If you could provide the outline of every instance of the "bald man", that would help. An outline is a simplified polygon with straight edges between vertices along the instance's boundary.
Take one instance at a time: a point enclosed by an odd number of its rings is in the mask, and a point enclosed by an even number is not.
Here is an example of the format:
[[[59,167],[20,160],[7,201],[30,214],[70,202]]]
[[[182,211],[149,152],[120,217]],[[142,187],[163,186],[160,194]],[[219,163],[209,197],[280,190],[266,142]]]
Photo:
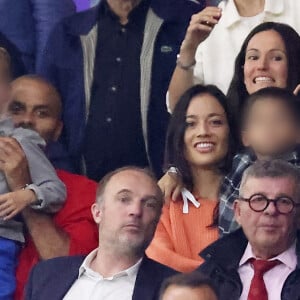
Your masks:
[[[47,147],[46,151],[49,159],[55,168],[66,170],[71,172],[73,171],[66,152],[62,145],[57,141],[61,134],[63,126],[61,119],[62,106],[61,102],[61,98],[55,87],[46,80],[39,76],[35,75],[25,75],[12,82],[12,101],[9,108],[9,112],[12,116],[16,125],[16,126],[33,129],[39,133],[47,143]],[[59,157],[53,155],[53,153],[60,153]]]
[[[96,247],[98,240],[97,228],[94,224],[90,210],[90,207],[94,201],[96,190],[96,183],[82,176],[75,175],[61,170],[57,170],[58,177],[65,183],[67,190],[67,196],[66,203],[62,210],[53,217],[36,213],[29,209],[23,212],[23,217],[29,232],[25,246],[21,252],[19,263],[17,270],[17,291],[15,295],[15,299],[22,299],[24,286],[27,280],[31,268],[40,260],[69,255],[86,254]],[[59,95],[54,87],[41,77],[26,75],[12,82],[12,99],[9,105],[8,111],[16,125],[35,130],[44,138],[47,144],[51,143],[59,137],[63,125],[60,119],[61,113],[61,101]],[[12,170],[18,170],[18,173],[11,173],[11,180],[18,180],[26,171],[27,163],[17,144],[12,146],[16,148],[12,153],[11,162]]]
[[[45,80],[43,78],[33,75],[27,75],[19,78],[12,82],[12,101],[9,107],[9,112],[13,118],[14,122],[17,127],[22,127],[34,129],[36,131],[45,139],[46,143],[49,143],[57,140],[61,133],[62,128],[61,113],[61,100],[60,96],[55,88]]]

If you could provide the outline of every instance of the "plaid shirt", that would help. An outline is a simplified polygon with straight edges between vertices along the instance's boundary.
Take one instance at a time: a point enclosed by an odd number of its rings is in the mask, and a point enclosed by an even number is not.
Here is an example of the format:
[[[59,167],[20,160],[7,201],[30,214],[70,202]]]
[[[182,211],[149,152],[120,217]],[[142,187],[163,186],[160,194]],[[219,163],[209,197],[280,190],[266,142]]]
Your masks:
[[[219,219],[219,231],[221,236],[226,235],[235,230],[239,228],[239,224],[235,221],[234,217],[233,202],[238,198],[239,194],[239,189],[242,177],[244,171],[256,161],[256,157],[254,153],[248,150],[246,152],[238,154],[234,157],[233,162],[232,170],[224,179],[220,189]],[[300,154],[299,149],[282,156],[282,160],[283,159],[296,166],[300,168]]]

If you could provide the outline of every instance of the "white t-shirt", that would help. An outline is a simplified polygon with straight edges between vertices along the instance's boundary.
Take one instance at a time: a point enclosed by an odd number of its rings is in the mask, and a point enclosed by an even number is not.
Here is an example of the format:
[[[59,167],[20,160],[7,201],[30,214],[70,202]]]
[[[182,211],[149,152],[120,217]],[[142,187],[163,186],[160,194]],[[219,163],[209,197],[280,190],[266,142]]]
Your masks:
[[[240,50],[243,42],[252,29],[261,23],[271,21],[285,23],[293,27],[300,34],[300,0],[265,0],[265,7],[263,12],[253,17],[249,17],[245,18],[240,16],[235,5],[234,0],[227,1],[223,1],[218,5],[222,10],[222,16],[219,22],[215,27],[210,35],[204,42],[200,44],[197,50],[196,57],[197,63],[194,70],[195,83],[208,84],[215,84],[226,94],[233,76],[235,59]]]

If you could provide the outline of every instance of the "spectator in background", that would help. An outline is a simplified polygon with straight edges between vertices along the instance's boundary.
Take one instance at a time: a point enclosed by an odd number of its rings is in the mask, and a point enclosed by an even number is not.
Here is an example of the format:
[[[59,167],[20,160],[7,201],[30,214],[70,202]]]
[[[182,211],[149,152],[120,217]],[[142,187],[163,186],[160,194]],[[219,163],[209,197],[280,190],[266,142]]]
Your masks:
[[[184,91],[195,83],[210,84],[214,84],[220,88],[224,93],[227,93],[234,70],[234,62],[243,42],[249,33],[254,27],[263,22],[270,21],[286,23],[293,27],[296,31],[300,32],[300,20],[299,16],[300,4],[299,0],[267,0],[263,1],[259,0],[252,1],[240,0],[228,0],[220,2],[219,7],[208,7],[201,12],[193,16],[180,50],[179,57],[169,88],[169,95],[170,109],[172,110],[181,95]]]
[[[299,242],[300,235],[299,231],[300,181],[300,170],[288,163],[281,160],[257,161],[244,172],[239,196],[234,205],[235,216],[242,228],[217,241],[206,249],[200,254],[206,261],[199,269],[200,272],[210,277],[218,289],[220,300],[258,300],[280,300],[298,300],[300,295]]]
[[[202,86],[196,85],[190,89],[182,96],[175,109],[170,122],[167,138],[166,153],[166,166],[176,166],[182,176],[182,180],[186,189],[182,190],[182,201],[171,202],[163,208],[163,213],[157,228],[155,236],[151,244],[147,250],[147,254],[153,259],[167,265],[180,272],[190,272],[196,269],[203,261],[199,256],[199,252],[218,238],[217,222],[218,217],[215,212],[218,205],[218,192],[225,173],[231,165],[231,161],[234,144],[234,128],[227,107],[227,100],[223,93],[214,86]]]
[[[22,55],[22,60],[25,66],[26,72],[34,72],[36,63],[44,54],[46,42],[50,32],[55,24],[60,20],[71,13],[75,12],[75,6],[72,0],[20,0],[16,5],[16,2],[9,0],[2,0],[0,3],[0,13],[1,17],[0,22],[0,31],[6,36],[9,41],[15,45]],[[21,73],[16,74],[21,76]],[[6,49],[10,52],[8,48]]]
[[[184,299],[193,300],[217,300],[217,290],[212,281],[198,272],[194,272],[192,273],[175,275],[165,280],[161,288],[159,300],[180,300]]]
[[[9,85],[12,76],[11,72],[9,55],[4,48],[0,48],[0,125],[0,262],[1,266],[0,271],[0,299],[12,299],[16,287],[15,270],[18,263],[18,256],[23,244],[25,241],[24,233],[25,231],[23,219],[19,215],[25,210],[29,208],[40,212],[51,214],[58,212],[64,204],[66,195],[65,185],[59,180],[54,169],[46,157],[43,150],[44,142],[40,136],[34,131],[22,128],[15,128],[14,124],[10,117],[6,115],[7,104],[10,98]],[[28,161],[26,173],[20,176],[19,169],[15,168],[12,160],[17,153],[22,153],[24,159]]]
[[[255,27],[249,34],[244,42],[236,59],[234,73],[228,93],[228,97],[230,101],[231,110],[238,120],[247,96],[265,87],[275,86],[281,88],[286,88],[292,92],[297,93],[300,82],[300,35],[292,28],[285,24],[270,22],[266,22]]]
[[[150,166],[157,174],[161,174],[166,129],[168,121],[168,115],[164,102],[164,98],[182,39],[191,14],[202,9],[201,5],[185,0],[169,0],[121,1],[103,0],[100,4],[89,10],[72,16],[64,20],[52,33],[48,43],[47,52],[40,67],[39,72],[47,77],[58,89],[62,96],[64,129],[61,141],[66,147],[76,172],[86,171],[87,176],[98,181],[108,171],[124,165]]]
[[[28,232],[26,243],[21,251],[17,268],[17,290],[15,296],[16,300],[22,299],[23,290],[31,269],[38,261],[60,256],[71,255],[86,254],[97,246],[97,228],[93,221],[90,208],[95,199],[96,189],[96,183],[82,176],[72,174],[61,170],[57,170],[57,174],[66,186],[67,192],[67,196],[65,205],[62,210],[53,216],[38,213],[30,209],[23,211],[22,216],[26,225]],[[60,119],[61,113],[61,99],[55,88],[48,82],[41,77],[27,75],[16,80],[12,84],[12,100],[9,106],[8,111],[17,127],[19,126],[34,129],[49,143],[58,137],[62,128],[62,124]],[[18,180],[18,175],[27,174],[27,162],[21,151],[15,151],[11,154],[10,161],[12,167],[19,172],[11,178],[14,181]]]
[[[96,201],[92,208],[93,216],[99,230],[99,246],[86,257],[68,257],[49,260],[38,265],[33,269],[27,287],[25,300],[54,300],[69,299],[73,300],[96,299],[114,299],[135,300],[146,299],[153,300],[157,299],[161,283],[167,277],[174,275],[174,271],[146,257],[144,252],[153,237],[163,204],[163,197],[154,177],[146,170],[135,167],[126,167],[112,172],[105,176],[98,186]]]

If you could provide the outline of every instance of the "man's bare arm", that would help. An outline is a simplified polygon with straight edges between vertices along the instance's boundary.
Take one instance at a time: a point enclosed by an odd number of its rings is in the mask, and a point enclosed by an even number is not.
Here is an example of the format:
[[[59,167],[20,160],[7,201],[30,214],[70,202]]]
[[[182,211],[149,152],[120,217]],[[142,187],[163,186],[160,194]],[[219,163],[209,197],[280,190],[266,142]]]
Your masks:
[[[43,260],[53,258],[60,256],[66,256],[69,254],[70,242],[70,238],[67,233],[62,230],[55,225],[51,216],[40,212],[36,213],[33,209],[29,208],[24,209],[22,213],[23,218],[34,243],[41,259]]]

